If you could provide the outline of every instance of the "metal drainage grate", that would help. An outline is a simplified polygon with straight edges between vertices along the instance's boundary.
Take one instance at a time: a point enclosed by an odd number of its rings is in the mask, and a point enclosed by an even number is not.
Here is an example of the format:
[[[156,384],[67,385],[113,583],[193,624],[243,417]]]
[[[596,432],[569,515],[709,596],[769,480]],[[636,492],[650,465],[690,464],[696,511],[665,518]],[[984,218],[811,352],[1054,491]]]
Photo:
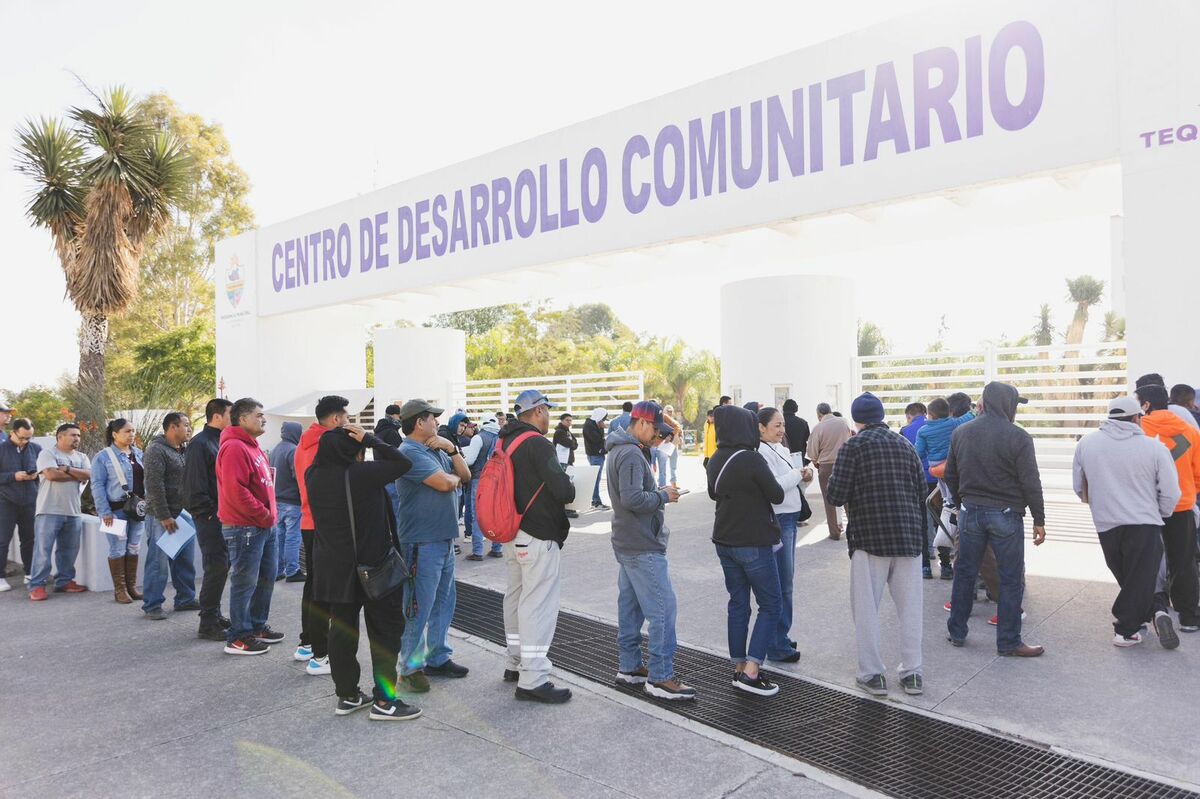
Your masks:
[[[847,694],[791,675],[771,672],[781,691],[777,696],[766,700],[732,689],[730,662],[709,653],[680,646],[675,657],[677,669],[700,693],[697,701],[685,703],[656,700],[635,689],[617,687],[613,679],[617,668],[616,627],[562,611],[550,656],[557,668],[606,684],[708,726],[813,765],[871,789],[898,797],[938,797],[947,796],[1048,798],[1200,798],[1200,794],[1023,743],[905,710],[901,707]],[[453,626],[466,633],[505,645],[501,593],[458,581],[456,610]]]

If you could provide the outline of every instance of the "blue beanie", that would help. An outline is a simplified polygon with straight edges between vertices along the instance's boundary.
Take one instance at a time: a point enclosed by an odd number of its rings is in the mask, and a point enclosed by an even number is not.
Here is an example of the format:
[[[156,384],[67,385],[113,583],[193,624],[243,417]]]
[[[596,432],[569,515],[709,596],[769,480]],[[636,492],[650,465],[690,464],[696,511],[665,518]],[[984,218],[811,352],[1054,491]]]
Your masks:
[[[874,424],[884,422],[884,407],[879,398],[869,392],[865,392],[854,400],[851,407],[851,416],[855,422],[863,424]]]

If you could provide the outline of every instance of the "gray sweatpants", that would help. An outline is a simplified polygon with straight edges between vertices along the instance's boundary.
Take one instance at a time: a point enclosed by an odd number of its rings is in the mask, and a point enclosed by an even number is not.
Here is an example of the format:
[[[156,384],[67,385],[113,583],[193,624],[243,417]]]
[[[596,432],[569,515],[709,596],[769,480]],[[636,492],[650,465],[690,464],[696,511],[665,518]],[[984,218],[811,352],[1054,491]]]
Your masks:
[[[503,604],[508,663],[507,668],[520,671],[518,687],[526,689],[536,688],[548,680],[552,666],[548,653],[555,632],[559,607],[561,549],[557,542],[537,540],[520,530],[514,540],[502,545],[508,570],[508,582]]]
[[[851,557],[851,591],[852,611],[855,624],[858,656],[858,676],[864,679],[887,672],[880,651],[879,609],[886,585],[896,606],[899,623],[901,657],[899,677],[922,673],[922,639],[923,633],[922,578],[920,557],[883,557],[872,555],[863,550],[856,550]]]

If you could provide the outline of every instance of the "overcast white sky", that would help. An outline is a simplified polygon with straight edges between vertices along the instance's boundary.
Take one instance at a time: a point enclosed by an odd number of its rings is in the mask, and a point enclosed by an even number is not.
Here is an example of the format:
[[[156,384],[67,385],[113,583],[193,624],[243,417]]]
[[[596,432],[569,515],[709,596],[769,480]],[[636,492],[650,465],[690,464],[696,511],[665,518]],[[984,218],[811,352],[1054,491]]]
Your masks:
[[[165,89],[185,110],[222,123],[236,157],[254,183],[250,200],[261,225],[284,219],[910,11],[935,4],[926,0],[859,0],[853,3],[787,3],[611,2],[591,6],[558,3],[233,2],[175,3],[0,0],[0,142],[0,239],[4,248],[0,339],[6,343],[0,386],[12,389],[53,381],[76,366],[75,312],[63,298],[63,279],[45,230],[31,230],[23,214],[29,188],[11,168],[15,128],[26,118],[57,114],[88,99],[71,72],[96,87],[122,82],[139,93]],[[1068,319],[1060,276],[1087,271],[1107,278],[1107,234],[1101,219],[1028,233],[1024,246],[1039,247],[1056,266],[1040,273],[1040,297],[998,274],[987,306],[951,309],[951,345],[973,347],[983,339],[1026,332],[1039,301],[1058,301],[1061,320]],[[920,305],[932,251],[909,247],[889,253],[889,275],[909,273],[912,278],[886,281],[872,271],[859,278],[859,316],[879,321],[900,351],[922,348],[934,338],[938,313]],[[610,296],[568,297],[576,301],[608,301],[635,329],[680,336],[695,346],[719,349],[718,292],[698,287],[684,290],[681,301],[647,308]],[[965,267],[951,243],[936,253],[941,263]],[[857,263],[831,261],[831,270],[858,269]]]

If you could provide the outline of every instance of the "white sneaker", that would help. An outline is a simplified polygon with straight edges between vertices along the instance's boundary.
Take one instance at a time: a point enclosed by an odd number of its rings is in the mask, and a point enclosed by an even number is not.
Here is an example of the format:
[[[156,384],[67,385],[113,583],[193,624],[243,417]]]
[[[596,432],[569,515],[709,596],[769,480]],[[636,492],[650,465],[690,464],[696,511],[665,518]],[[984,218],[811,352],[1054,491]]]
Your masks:
[[[328,656],[320,658],[314,657],[309,660],[305,668],[307,674],[316,676],[323,675],[327,675],[331,673]]]
[[[1114,634],[1113,641],[1113,645],[1119,647],[1131,647],[1141,643],[1143,639],[1140,632],[1136,632],[1131,636],[1124,636],[1118,633]]]
[[[25,585],[28,585],[31,581],[31,576],[29,575],[25,575],[23,579]]]
[[[306,645],[299,645],[293,655],[294,661],[304,662],[310,660],[313,656],[311,647]]]
[[[12,587],[5,578],[0,577],[0,593],[10,591]]]

